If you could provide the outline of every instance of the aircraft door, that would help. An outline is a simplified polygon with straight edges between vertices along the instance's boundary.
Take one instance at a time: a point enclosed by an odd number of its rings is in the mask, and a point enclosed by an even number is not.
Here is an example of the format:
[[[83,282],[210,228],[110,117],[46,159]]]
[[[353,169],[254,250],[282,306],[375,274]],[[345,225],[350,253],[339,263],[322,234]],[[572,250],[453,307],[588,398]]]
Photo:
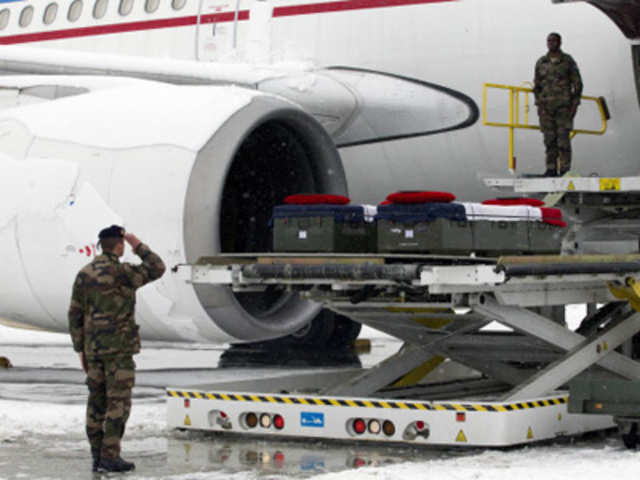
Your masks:
[[[219,61],[232,56],[236,46],[237,36],[237,25],[243,14],[240,10],[240,0],[200,0],[197,31],[197,61]]]
[[[239,30],[242,34],[240,41],[243,47],[243,56],[246,61],[251,63],[266,64],[271,63],[271,23],[273,12],[273,2],[269,0],[244,0],[244,5],[247,5],[249,12],[249,20],[244,30]]]
[[[634,70],[635,77],[636,83],[636,88],[639,104],[640,102],[640,44],[632,45],[632,50]]]

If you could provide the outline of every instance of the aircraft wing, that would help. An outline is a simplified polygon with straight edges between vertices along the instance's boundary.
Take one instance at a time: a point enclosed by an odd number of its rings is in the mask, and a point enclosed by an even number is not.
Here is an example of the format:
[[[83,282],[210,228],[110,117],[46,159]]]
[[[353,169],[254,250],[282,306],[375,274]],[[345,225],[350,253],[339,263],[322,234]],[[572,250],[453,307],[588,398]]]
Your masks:
[[[462,92],[422,80],[349,66],[318,68],[306,64],[262,65],[235,63],[215,63],[133,57],[8,46],[0,46],[0,73],[8,75],[1,81],[4,88],[18,88],[16,75],[36,75],[49,76],[46,83],[50,86],[55,74],[56,91],[71,95],[77,87],[74,76],[90,76],[97,77],[89,90],[124,81],[122,78],[152,81],[181,85],[233,85],[283,97],[300,106],[314,117],[328,132],[337,146],[344,147],[434,134],[467,127],[475,123],[480,115],[475,101]],[[33,90],[39,83],[30,76],[29,87]],[[85,78],[82,88],[87,89],[87,82]]]

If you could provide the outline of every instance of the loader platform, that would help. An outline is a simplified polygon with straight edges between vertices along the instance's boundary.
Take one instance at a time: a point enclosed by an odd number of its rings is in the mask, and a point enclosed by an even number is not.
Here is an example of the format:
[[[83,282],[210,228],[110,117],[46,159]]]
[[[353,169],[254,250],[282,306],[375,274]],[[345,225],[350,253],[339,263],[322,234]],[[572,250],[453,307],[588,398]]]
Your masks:
[[[510,446],[614,427],[612,416],[568,412],[568,382],[595,373],[602,378],[640,380],[640,367],[631,340],[640,330],[640,255],[638,248],[640,225],[634,219],[640,211],[640,181],[621,179],[552,179],[487,180],[497,188],[518,192],[532,190],[562,210],[570,223],[560,255],[515,255],[496,258],[464,255],[317,253],[237,254],[219,255],[174,268],[187,282],[225,285],[238,292],[272,288],[293,291],[336,312],[404,341],[401,350],[372,368],[293,377],[286,382],[269,380],[248,384],[211,384],[167,389],[169,427],[185,429],[200,429],[232,434],[422,445]],[[563,311],[567,304],[587,304],[586,315],[577,329],[567,329]]]

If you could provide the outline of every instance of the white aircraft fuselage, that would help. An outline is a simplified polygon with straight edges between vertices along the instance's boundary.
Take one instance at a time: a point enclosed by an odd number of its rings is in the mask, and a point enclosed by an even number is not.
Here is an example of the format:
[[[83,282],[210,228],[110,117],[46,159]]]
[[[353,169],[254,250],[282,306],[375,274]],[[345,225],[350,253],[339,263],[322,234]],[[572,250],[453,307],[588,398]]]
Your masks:
[[[481,179],[507,175],[507,130],[481,124],[483,82],[520,86],[532,81],[535,61],[546,52],[546,35],[553,31],[563,34],[563,50],[572,55],[581,70],[585,94],[605,98],[611,115],[605,135],[577,135],[573,140],[573,170],[583,175],[617,176],[637,173],[640,151],[637,135],[640,114],[632,43],[606,15],[584,2],[557,6],[546,0],[356,0],[323,2],[280,0],[226,2],[222,0],[146,1],[63,0],[51,3],[19,1],[0,2],[0,28],[9,16],[0,33],[0,44],[12,46],[0,58],[20,63],[19,46],[28,51],[34,74],[70,73],[51,66],[56,63],[105,77],[111,73],[159,81],[184,76],[198,79],[198,84],[236,85],[253,88],[297,104],[322,124],[337,147],[345,181],[332,190],[348,191],[353,203],[377,203],[396,190],[443,190],[453,192],[460,200],[475,201],[493,196]],[[185,152],[221,149],[180,132],[180,121],[130,143],[120,135],[79,132],[83,120],[45,124],[45,104],[9,109],[0,119],[25,126],[25,139],[33,133],[30,150],[0,140],[0,151],[10,156],[18,150],[17,159],[51,157],[72,162],[67,181],[75,195],[102,197],[106,218],[121,219],[173,265],[207,254],[234,250],[234,243],[214,238],[205,245],[187,238],[197,232],[224,230],[216,219],[202,227],[188,223],[193,211],[206,212],[206,206],[189,207],[206,186],[193,186],[199,160]],[[251,340],[293,332],[317,310],[294,306],[285,314],[300,317],[275,331],[240,334],[228,325],[215,325],[217,294],[186,291],[182,280],[165,277],[156,288],[143,289],[142,333],[148,338],[171,340]],[[29,294],[22,297],[18,286],[0,307],[0,316],[56,330],[65,330],[66,293],[75,272],[86,258],[59,261],[60,279],[33,280],[50,268],[25,268]],[[171,104],[156,84],[146,89],[150,110],[154,101],[205,119],[211,111],[215,130],[237,116],[232,112],[255,99],[244,92],[224,114],[225,94],[204,95],[201,105],[195,97]],[[517,173],[540,173],[545,170],[542,135],[535,130],[516,131]],[[183,164],[166,167],[168,178],[184,175],[184,182],[162,182],[152,189],[153,169],[161,167],[149,160],[134,166],[124,152],[148,147],[150,158],[157,158],[163,137],[176,158],[184,154]],[[148,209],[130,209],[130,198],[119,202],[130,190],[149,187],[155,196],[167,191],[165,200],[154,198],[160,217],[181,227],[173,233],[156,225]],[[122,178],[106,181],[105,172],[87,159],[111,150],[122,152],[112,168]],[[508,121],[506,93],[490,93],[487,113],[490,120]],[[600,121],[593,103],[583,102],[576,118],[576,128],[598,129]],[[104,102],[108,128],[130,132],[145,119],[119,118]],[[38,254],[47,259],[77,241],[66,239]],[[44,313],[19,306],[31,300],[33,294]],[[31,235],[39,232],[38,222],[25,222]],[[98,80],[76,82],[93,91]],[[11,282],[11,270],[0,278],[0,285]],[[68,102],[83,111],[72,97],[52,102]],[[212,207],[216,212],[226,210],[220,201]],[[32,49],[52,50],[51,57]],[[126,176],[146,179],[139,185]],[[538,122],[531,104],[531,124]],[[22,80],[32,86],[47,82]],[[228,191],[218,186],[220,198]],[[229,172],[230,164],[217,173]],[[236,300],[227,299],[226,309]]]
[[[43,25],[45,4],[19,1],[5,4],[12,11],[8,27],[1,33],[0,43],[85,52],[195,61],[267,65],[305,62],[318,67],[339,65],[363,68],[435,83],[470,96],[480,108],[483,82],[517,85],[532,81],[535,61],[546,52],[546,35],[553,30],[563,34],[563,49],[574,57],[582,73],[585,94],[605,97],[612,115],[606,136],[578,136],[573,142],[575,170],[583,174],[600,173],[614,176],[628,171],[638,158],[635,130],[640,117],[629,41],[609,18],[588,4],[555,5],[545,0],[361,0],[324,2],[302,1],[246,1],[230,2],[219,0],[188,1],[181,10],[173,10],[170,1],[160,2],[157,11],[147,14],[144,1],[133,2],[132,12],[123,17],[118,8],[128,2],[110,1],[101,20],[93,18],[94,1],[86,1],[77,22],[68,21],[71,0],[60,1],[56,19],[48,26]],[[485,127],[477,120],[471,127],[451,133],[361,148],[346,148],[341,151],[352,197],[357,201],[376,202],[395,189],[445,188],[468,200],[487,194],[478,178],[507,173],[507,130]],[[519,131],[516,140],[518,172],[528,173],[544,171],[544,150],[539,132]],[[30,3],[36,8],[31,24],[24,29],[18,25],[19,12]],[[506,121],[508,112],[503,102],[494,102],[493,118]],[[444,165],[454,166],[455,179]]]

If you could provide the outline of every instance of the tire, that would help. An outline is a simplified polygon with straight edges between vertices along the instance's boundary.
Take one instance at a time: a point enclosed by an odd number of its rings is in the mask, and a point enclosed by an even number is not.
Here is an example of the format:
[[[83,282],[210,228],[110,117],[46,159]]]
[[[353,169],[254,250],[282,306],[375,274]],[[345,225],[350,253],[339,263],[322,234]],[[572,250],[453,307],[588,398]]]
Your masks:
[[[352,346],[361,329],[361,325],[345,316],[337,314],[324,308],[309,324],[298,331],[288,336],[272,340],[243,345],[252,345],[256,348],[271,350],[280,350],[284,348],[301,349],[308,349],[316,351],[333,350],[343,350]]]
[[[360,333],[363,324],[354,321],[343,315],[335,314],[335,325],[333,333],[328,342],[328,347],[331,349],[340,349],[351,348]]]
[[[637,334],[632,337],[632,358],[636,360],[640,359],[640,334]]]
[[[629,433],[622,435],[622,441],[626,448],[635,450],[639,442],[639,438],[637,432],[638,428],[638,424],[634,423],[630,429]]]
[[[292,347],[306,348],[311,347],[318,350],[327,348],[328,344],[334,333],[335,325],[335,314],[329,310],[323,309],[307,326],[292,334],[284,338],[285,342]]]

